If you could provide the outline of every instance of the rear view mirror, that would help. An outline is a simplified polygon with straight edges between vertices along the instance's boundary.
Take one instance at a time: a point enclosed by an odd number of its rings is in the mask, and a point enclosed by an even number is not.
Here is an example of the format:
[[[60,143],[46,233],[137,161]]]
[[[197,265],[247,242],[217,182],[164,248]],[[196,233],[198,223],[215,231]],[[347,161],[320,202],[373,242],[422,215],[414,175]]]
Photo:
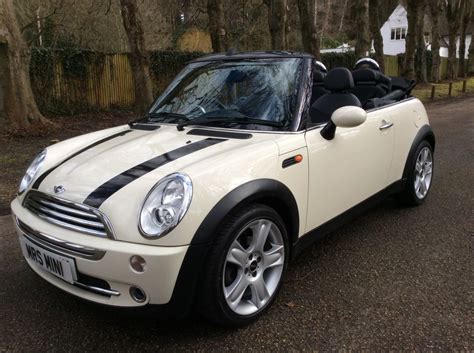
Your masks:
[[[332,140],[335,135],[336,127],[341,127],[346,128],[355,127],[364,123],[367,117],[367,114],[365,110],[359,107],[355,106],[345,106],[340,108],[339,108],[332,113],[331,119],[321,131],[321,136],[327,140]]]

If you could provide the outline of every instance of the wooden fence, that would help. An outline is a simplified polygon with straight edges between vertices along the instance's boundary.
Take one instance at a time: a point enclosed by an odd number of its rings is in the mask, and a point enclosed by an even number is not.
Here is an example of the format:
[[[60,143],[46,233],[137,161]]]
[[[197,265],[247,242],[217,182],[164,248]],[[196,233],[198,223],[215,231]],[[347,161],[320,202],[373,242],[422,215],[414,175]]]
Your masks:
[[[73,113],[98,110],[123,109],[131,108],[135,100],[133,79],[130,62],[127,54],[118,53],[101,55],[101,60],[93,60],[87,63],[83,74],[79,76],[71,75],[65,72],[63,62],[55,58],[50,65],[52,69],[48,79],[44,79],[43,75],[32,73],[32,80],[33,90],[40,109],[44,112],[55,113]],[[178,72],[182,65],[171,66],[169,62],[159,69],[158,73],[152,74],[152,79],[155,96],[159,95]],[[397,56],[385,56],[385,74],[392,76],[398,76],[400,72]],[[447,60],[443,58],[440,69],[443,78],[447,69]]]

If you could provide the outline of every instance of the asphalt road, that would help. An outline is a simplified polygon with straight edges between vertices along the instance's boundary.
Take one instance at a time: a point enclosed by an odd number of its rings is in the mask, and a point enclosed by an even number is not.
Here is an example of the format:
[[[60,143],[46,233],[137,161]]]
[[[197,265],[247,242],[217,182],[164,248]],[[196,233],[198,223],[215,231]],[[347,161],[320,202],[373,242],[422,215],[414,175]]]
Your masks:
[[[146,318],[133,318],[83,302],[46,283],[29,270],[21,256],[17,240],[9,217],[0,217],[0,351],[67,350],[75,351],[92,350],[221,350],[254,349],[277,350],[302,349],[365,349],[474,350],[473,206],[474,156],[474,97],[431,104],[428,108],[437,138],[434,183],[427,202],[421,207],[409,209],[400,208],[390,199],[309,249],[291,265],[278,299],[266,315],[255,324],[238,330],[227,330],[208,325],[197,317],[175,323]]]

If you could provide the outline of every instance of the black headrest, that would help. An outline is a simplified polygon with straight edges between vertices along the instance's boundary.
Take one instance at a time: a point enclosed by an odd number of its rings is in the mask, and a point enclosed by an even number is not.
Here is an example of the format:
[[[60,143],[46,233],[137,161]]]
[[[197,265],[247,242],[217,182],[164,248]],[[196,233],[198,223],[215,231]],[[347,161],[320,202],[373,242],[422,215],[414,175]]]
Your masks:
[[[376,71],[371,69],[359,69],[352,72],[353,78],[356,83],[359,82],[377,82],[379,79],[380,74]]]
[[[314,72],[313,70],[313,83],[322,83],[324,82],[325,74],[323,72],[315,70]]]
[[[378,82],[383,84],[387,84],[385,85],[389,86],[391,85],[391,78],[385,75],[380,73],[379,76]]]
[[[354,87],[354,83],[353,78],[351,72],[347,68],[339,67],[340,68],[335,68],[330,71],[325,77],[324,82],[325,88],[331,91],[336,92],[341,91],[350,90]]]

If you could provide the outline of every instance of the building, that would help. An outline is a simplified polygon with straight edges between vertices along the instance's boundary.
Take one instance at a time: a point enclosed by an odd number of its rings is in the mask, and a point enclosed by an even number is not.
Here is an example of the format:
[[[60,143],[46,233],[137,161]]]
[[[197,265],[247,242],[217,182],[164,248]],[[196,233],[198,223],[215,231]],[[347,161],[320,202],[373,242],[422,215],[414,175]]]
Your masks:
[[[398,5],[380,29],[383,38],[384,50],[384,55],[397,55],[405,52],[405,40],[408,28],[407,12],[403,5]],[[448,57],[448,46],[449,40],[446,19],[442,16],[440,16],[440,31],[441,35],[440,52],[440,57]],[[471,42],[473,31],[472,20],[471,23],[467,30],[466,41],[466,48],[465,57],[468,58],[468,49]],[[427,47],[430,51],[430,35],[426,36],[427,42]],[[459,34],[457,37],[457,57],[459,57]],[[429,21],[428,16],[425,17],[425,24]],[[429,33],[429,26],[427,26],[428,32]]]

